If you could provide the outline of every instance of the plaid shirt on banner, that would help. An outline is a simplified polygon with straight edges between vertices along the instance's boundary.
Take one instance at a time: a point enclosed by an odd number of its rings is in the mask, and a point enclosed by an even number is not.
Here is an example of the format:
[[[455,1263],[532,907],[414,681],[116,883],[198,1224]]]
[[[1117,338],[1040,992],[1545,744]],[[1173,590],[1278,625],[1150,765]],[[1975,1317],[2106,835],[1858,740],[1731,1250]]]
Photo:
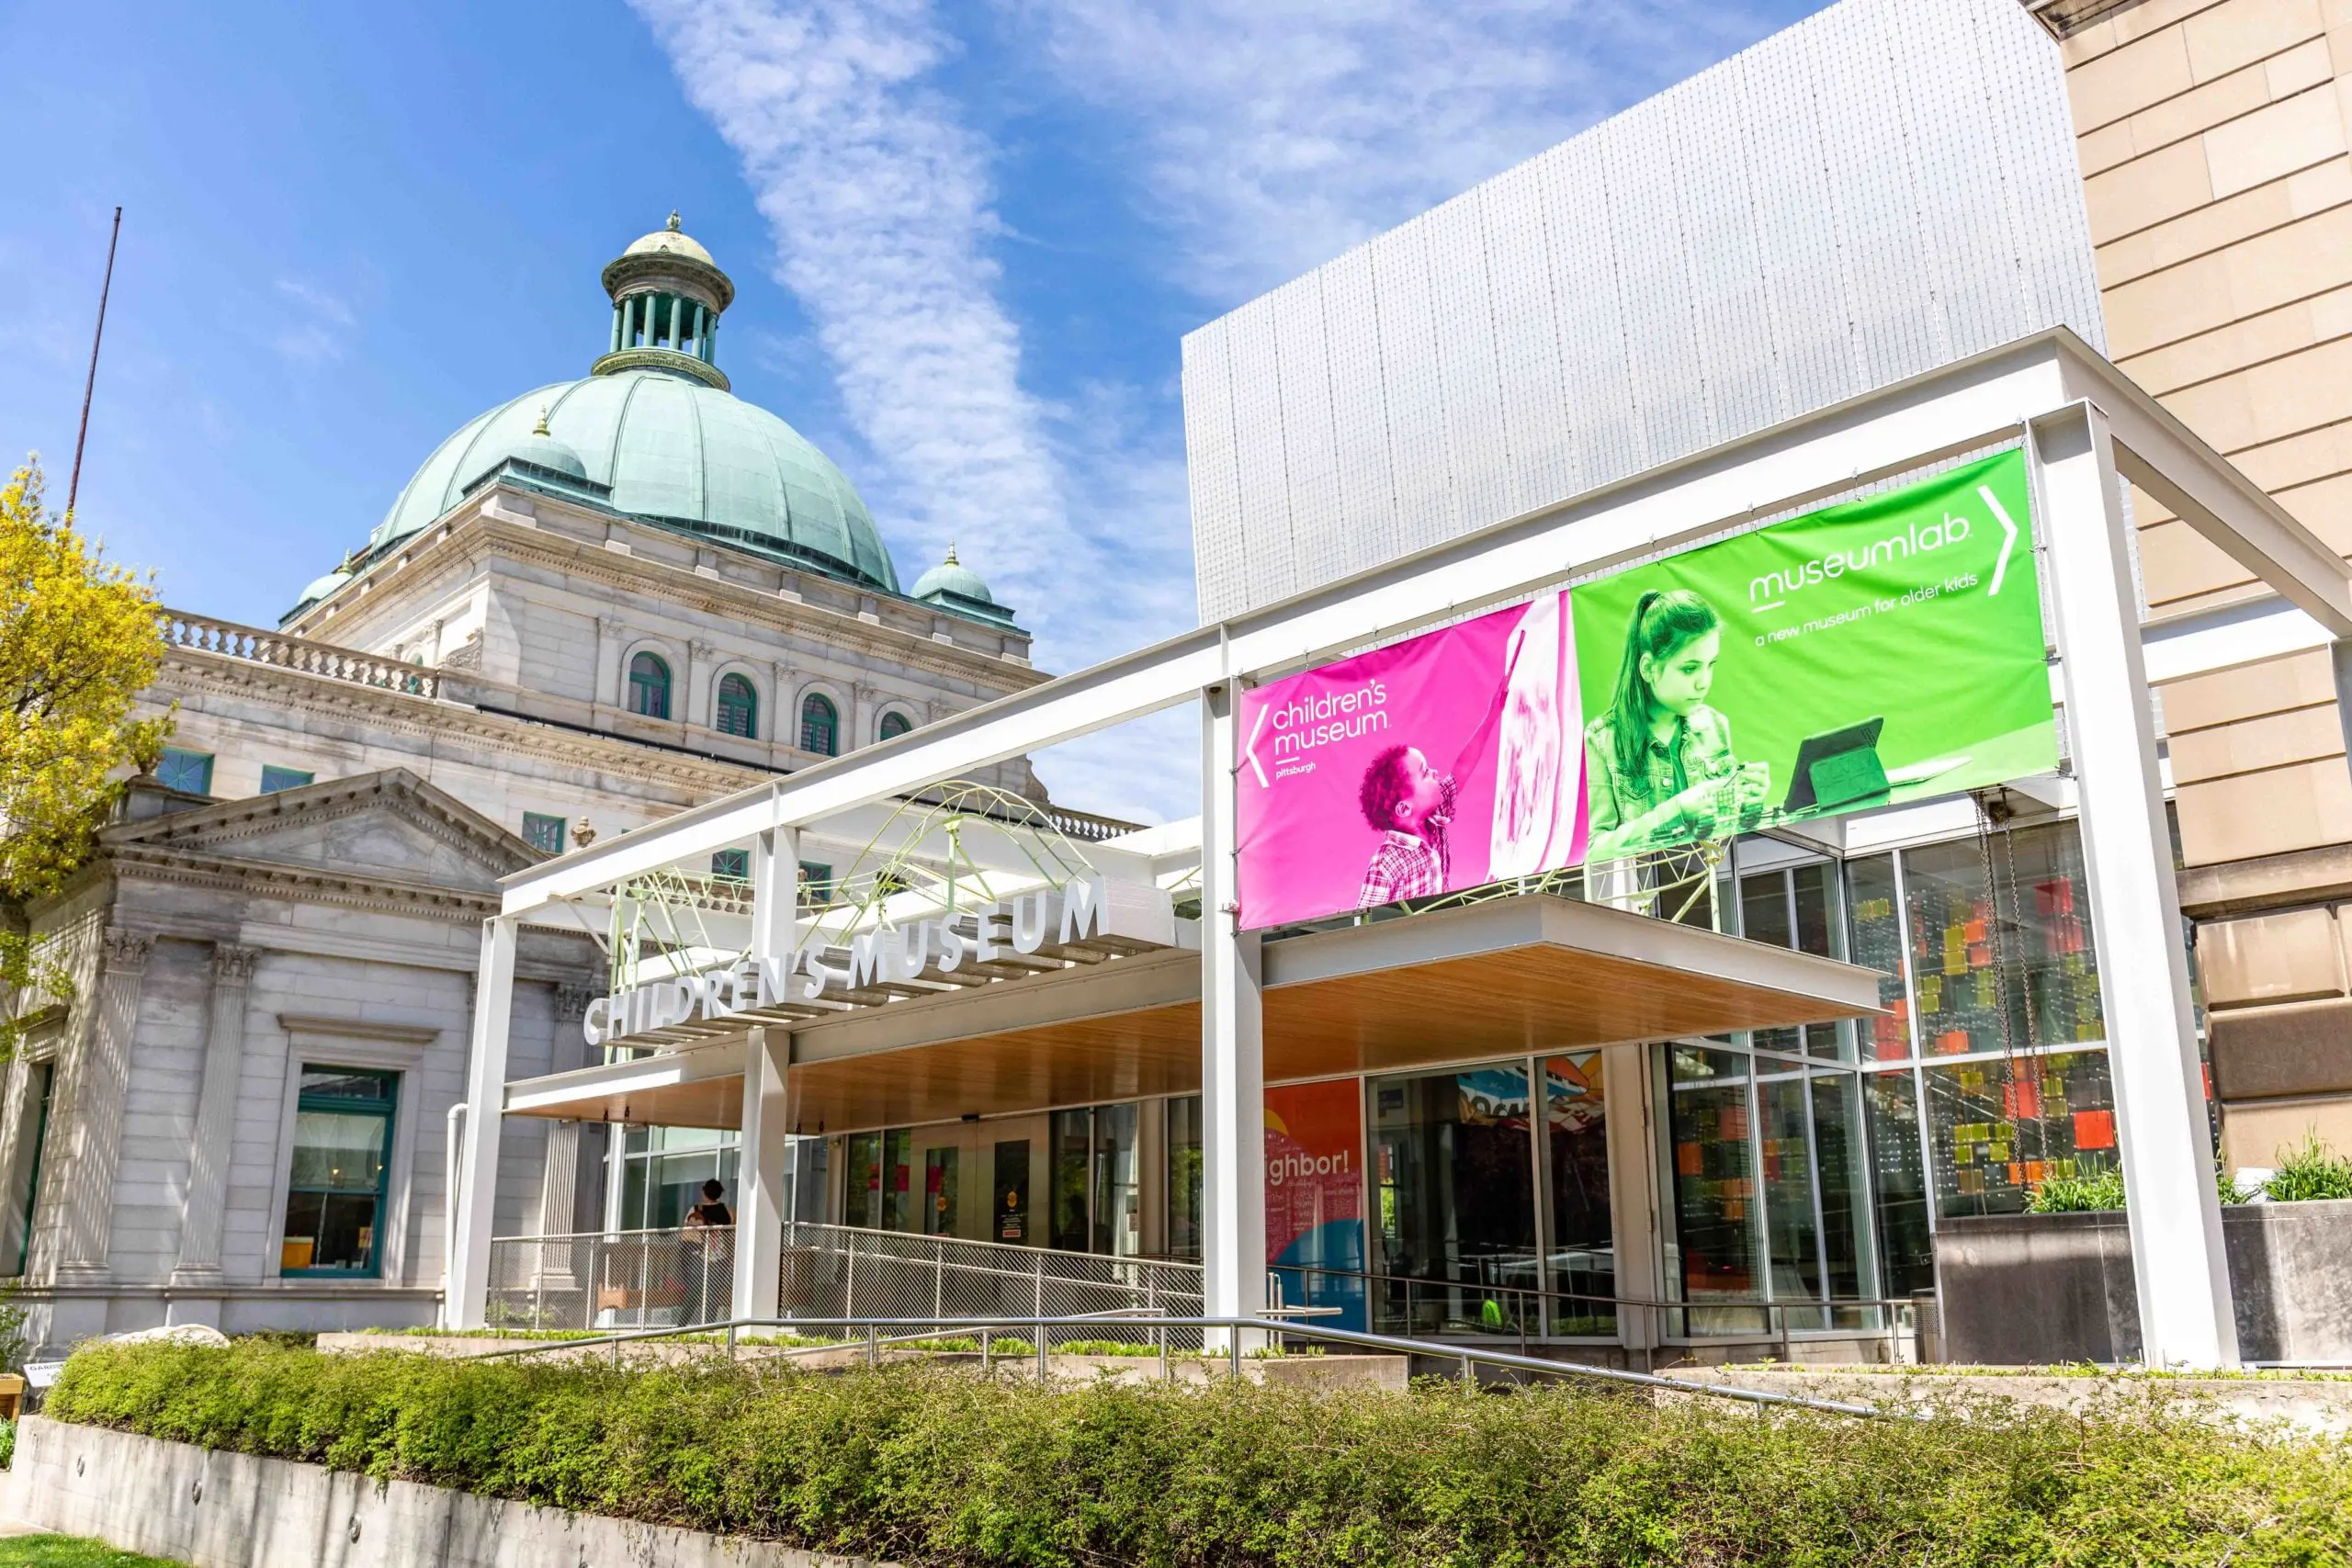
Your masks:
[[[1450,775],[1442,781],[1442,800],[1427,819],[1428,838],[1391,828],[1373,853],[1360,891],[1358,909],[1444,893],[1450,874],[1450,848],[1447,832],[1456,798],[1456,785]]]

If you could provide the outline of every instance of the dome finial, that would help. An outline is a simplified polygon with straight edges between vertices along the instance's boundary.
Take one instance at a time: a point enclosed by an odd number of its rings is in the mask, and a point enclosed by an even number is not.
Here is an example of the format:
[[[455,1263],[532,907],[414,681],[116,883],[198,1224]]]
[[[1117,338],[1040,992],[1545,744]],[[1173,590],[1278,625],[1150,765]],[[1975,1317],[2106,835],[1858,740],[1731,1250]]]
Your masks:
[[[552,437],[548,423],[548,409],[543,404],[538,411],[537,419],[532,433],[535,436],[545,437]]]
[[[679,211],[673,209],[670,214],[665,225],[666,231],[676,232],[681,231],[681,216]]]
[[[960,564],[958,558],[955,542],[951,539],[947,546],[944,558],[944,564],[952,566]]]

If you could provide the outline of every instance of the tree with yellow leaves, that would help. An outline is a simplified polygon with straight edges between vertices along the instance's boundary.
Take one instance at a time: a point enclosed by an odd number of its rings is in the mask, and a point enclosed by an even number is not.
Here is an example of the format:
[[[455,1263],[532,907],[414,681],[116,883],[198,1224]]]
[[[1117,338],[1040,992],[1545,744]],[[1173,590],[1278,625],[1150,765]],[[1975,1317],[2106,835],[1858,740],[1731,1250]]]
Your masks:
[[[59,889],[91,852],[96,831],[119,796],[123,770],[153,768],[170,727],[169,718],[133,719],[135,696],[155,677],[164,647],[162,615],[149,578],[104,558],[102,547],[80,535],[70,517],[45,513],[42,475],[35,460],[16,470],[0,494],[0,900],[9,917],[0,931],[0,1053],[14,1047],[24,1006],[54,987],[35,961],[22,918],[23,906]]]

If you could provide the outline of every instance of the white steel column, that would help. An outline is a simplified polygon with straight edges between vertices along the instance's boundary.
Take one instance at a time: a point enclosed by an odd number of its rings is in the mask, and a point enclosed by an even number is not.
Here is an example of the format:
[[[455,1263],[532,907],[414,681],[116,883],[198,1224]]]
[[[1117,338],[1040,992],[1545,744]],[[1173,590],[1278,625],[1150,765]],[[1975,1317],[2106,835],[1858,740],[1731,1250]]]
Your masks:
[[[733,1262],[733,1317],[770,1318],[777,1315],[780,1259],[791,1124],[789,1066],[790,1035],[785,1031],[753,1027],[745,1040],[741,1142],[739,1155]]]
[[[491,1252],[515,963],[516,921],[501,916],[484,922],[468,1066],[467,1094],[457,1213],[458,1234],[451,1250],[452,1273],[445,1282],[444,1318],[448,1326],[463,1330],[485,1325]]]
[[[733,1310],[734,1316],[772,1317],[777,1315],[782,1234],[794,1117],[790,1095],[790,1034],[782,1029],[753,1028],[745,1042],[742,1116],[735,1212]],[[752,955],[755,962],[788,954],[797,947],[798,833],[791,829],[759,833],[752,848],[753,909]]]
[[[2140,613],[2107,417],[2086,401],[2032,421],[2028,446],[2041,505],[2065,691],[2065,712],[2080,803],[2080,817],[2145,1359],[2151,1366],[2230,1367],[2239,1358],[2183,941],[2182,922],[2139,630]]]
[[[1204,1153],[1203,1250],[1206,1315],[1254,1315],[1266,1306],[1266,1279],[1261,964],[1260,938],[1238,929],[1236,771],[1239,761],[1238,688],[1230,683],[1203,692],[1202,987]]]

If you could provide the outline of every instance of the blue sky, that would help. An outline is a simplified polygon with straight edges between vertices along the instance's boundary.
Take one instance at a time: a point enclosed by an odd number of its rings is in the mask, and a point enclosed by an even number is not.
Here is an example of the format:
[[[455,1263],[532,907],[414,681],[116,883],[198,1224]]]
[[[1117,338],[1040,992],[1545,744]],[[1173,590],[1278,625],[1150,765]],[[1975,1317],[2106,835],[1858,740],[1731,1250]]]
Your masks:
[[[119,558],[154,568],[170,604],[265,626],[370,529],[432,446],[472,414],[542,381],[582,373],[605,340],[601,265],[676,207],[740,286],[720,351],[739,394],[778,412],[837,458],[867,499],[909,580],[951,538],[1038,636],[1038,661],[1066,671],[1193,624],[1177,365],[1182,333],[1818,7],[1815,0],[1512,0],[1484,6],[1405,0],[582,0],[476,6],[128,5],[86,0],[0,11],[0,56],[19,63],[0,113],[14,188],[0,213],[0,449],[41,452],[62,505],[110,209],[127,209],[79,512]],[[1084,752],[1046,760],[1046,780],[1078,805],[1158,816],[1193,809],[1187,770],[1114,770]],[[1174,723],[1125,744],[1182,744]]]

